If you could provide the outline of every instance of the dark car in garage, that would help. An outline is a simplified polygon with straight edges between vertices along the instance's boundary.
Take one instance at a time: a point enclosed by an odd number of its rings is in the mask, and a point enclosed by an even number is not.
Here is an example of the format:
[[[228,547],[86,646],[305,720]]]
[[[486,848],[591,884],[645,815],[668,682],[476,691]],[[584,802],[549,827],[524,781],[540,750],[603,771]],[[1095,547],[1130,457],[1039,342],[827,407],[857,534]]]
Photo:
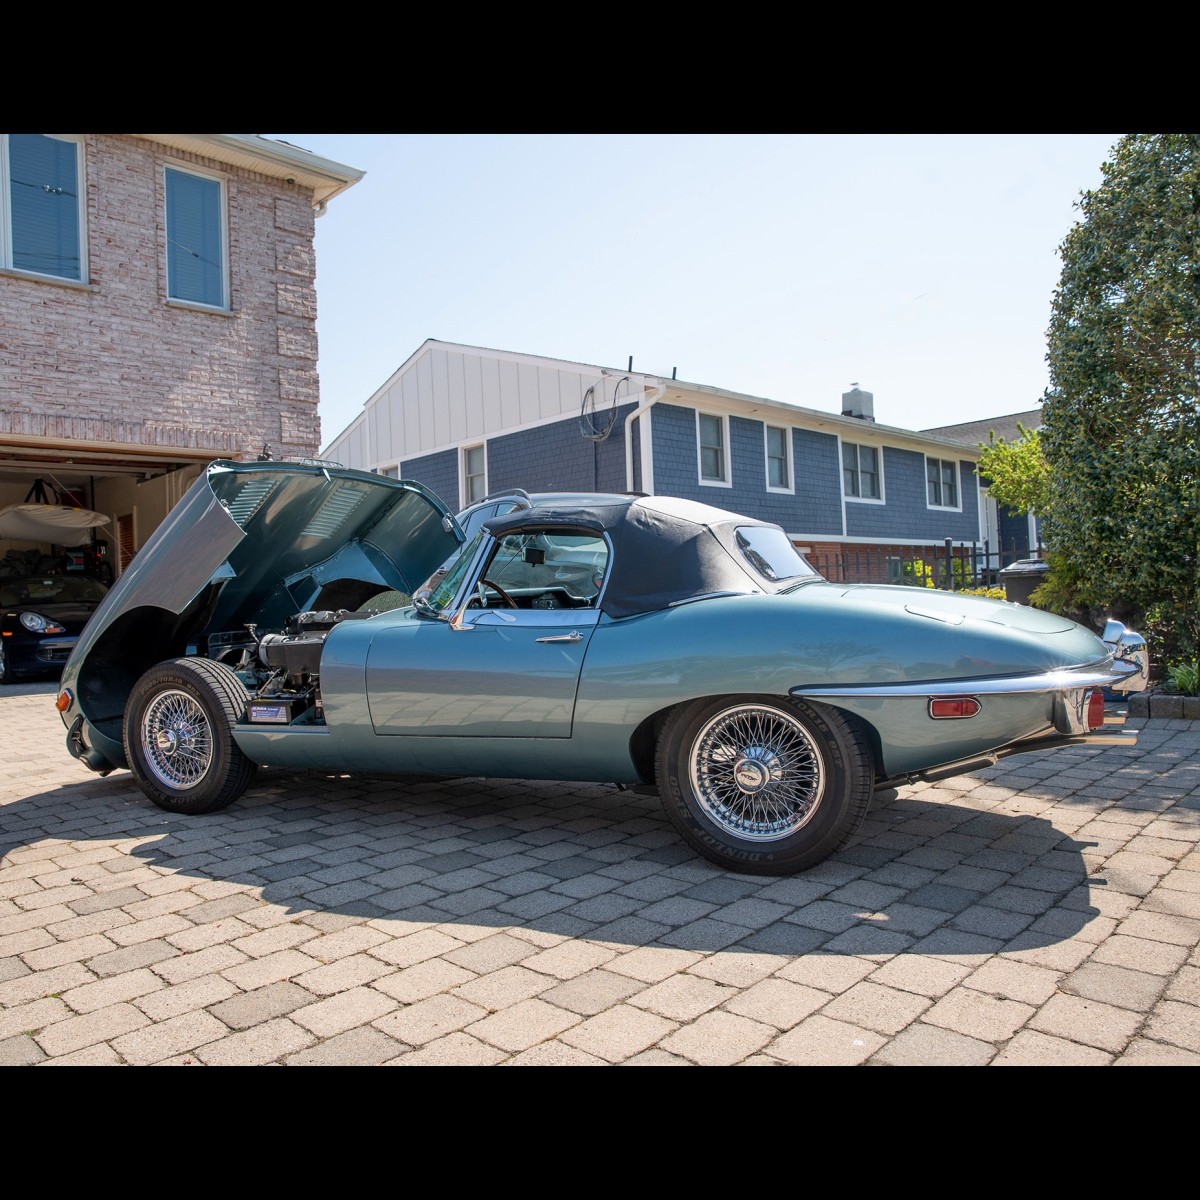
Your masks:
[[[54,677],[60,674],[84,626],[107,593],[108,587],[90,576],[63,573],[0,577],[0,684],[31,677]]]

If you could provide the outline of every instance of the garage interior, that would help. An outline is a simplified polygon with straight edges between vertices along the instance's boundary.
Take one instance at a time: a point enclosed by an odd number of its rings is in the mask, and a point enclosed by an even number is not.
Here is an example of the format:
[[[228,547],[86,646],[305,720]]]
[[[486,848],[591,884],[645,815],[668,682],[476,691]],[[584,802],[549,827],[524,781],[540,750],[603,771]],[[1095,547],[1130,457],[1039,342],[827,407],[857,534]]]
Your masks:
[[[222,455],[214,451],[163,449],[110,443],[0,440],[0,574],[26,574],[50,570],[81,571],[108,583],[118,576],[207,464]],[[91,528],[63,529],[60,541],[3,535],[3,513],[11,507],[33,504],[57,505],[93,511],[105,520]]]

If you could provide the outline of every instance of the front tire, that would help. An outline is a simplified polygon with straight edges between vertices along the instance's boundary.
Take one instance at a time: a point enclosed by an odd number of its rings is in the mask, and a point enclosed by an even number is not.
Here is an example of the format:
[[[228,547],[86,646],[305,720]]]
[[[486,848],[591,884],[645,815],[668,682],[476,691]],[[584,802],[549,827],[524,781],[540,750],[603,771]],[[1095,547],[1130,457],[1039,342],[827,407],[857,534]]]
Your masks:
[[[255,766],[242,752],[232,737],[232,728],[244,711],[248,692],[230,666],[209,658],[190,657],[160,663],[145,673],[134,686],[126,707],[123,730],[126,759],[142,791],[155,805],[170,812],[193,815],[215,811],[231,805],[244,791],[255,774]]]
[[[847,719],[835,710],[779,697],[743,696],[692,702],[675,710],[665,723],[655,759],[658,785],[667,815],[683,839],[695,850],[718,865],[744,874],[788,875],[819,863],[847,843],[862,826],[875,784],[871,755]]]

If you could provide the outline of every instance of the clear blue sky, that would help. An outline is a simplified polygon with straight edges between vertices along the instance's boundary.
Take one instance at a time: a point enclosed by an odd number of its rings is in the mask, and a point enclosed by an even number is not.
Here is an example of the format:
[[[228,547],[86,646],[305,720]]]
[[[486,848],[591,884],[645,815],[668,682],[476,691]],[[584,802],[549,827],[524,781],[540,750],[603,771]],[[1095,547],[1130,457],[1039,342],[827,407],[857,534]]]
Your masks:
[[[1036,408],[1048,383],[1045,336],[1061,266],[1057,248],[1078,217],[1079,195],[1102,182],[1101,166],[1120,134],[338,134],[266,134],[367,173],[315,222],[322,446],[339,434],[399,366],[428,338],[609,367],[642,371],[836,413],[852,383],[874,394],[877,421],[916,430]]]

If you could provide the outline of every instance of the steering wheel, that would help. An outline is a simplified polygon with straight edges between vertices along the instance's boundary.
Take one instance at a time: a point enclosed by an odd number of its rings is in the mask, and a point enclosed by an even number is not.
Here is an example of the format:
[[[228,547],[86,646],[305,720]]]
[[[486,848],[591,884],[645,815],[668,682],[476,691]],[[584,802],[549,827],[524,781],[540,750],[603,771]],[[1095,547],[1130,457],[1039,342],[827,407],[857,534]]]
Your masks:
[[[516,609],[518,606],[514,599],[501,587],[489,579],[481,578],[477,584],[481,605],[485,608],[489,606],[488,597],[484,590],[485,586],[492,588],[498,594],[508,607]]]

